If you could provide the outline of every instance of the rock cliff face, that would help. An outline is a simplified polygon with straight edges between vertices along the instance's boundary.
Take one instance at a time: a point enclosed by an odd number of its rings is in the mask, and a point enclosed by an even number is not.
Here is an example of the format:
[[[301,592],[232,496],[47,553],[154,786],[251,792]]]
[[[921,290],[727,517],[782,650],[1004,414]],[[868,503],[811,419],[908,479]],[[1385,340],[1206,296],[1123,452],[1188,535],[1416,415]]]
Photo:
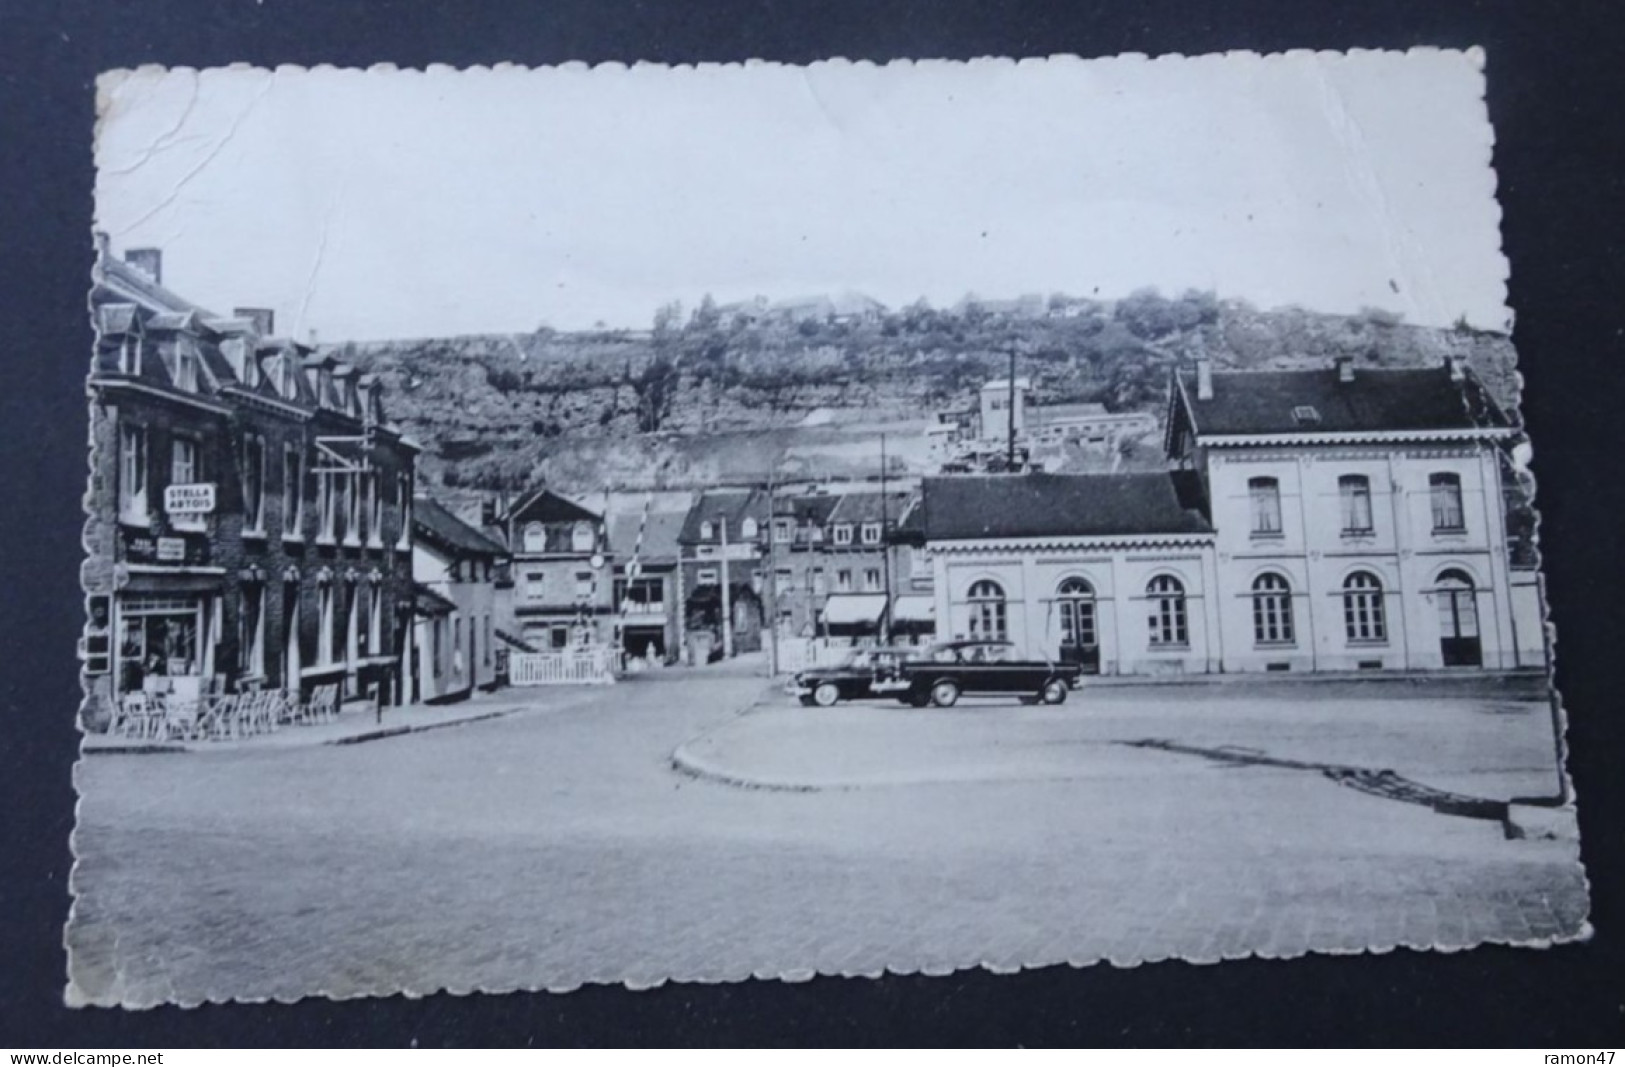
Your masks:
[[[1254,369],[1326,366],[1334,356],[1354,356],[1359,366],[1415,366],[1464,357],[1507,407],[1517,406],[1515,355],[1506,336],[1467,328],[1437,329],[1409,326],[1382,312],[1336,317],[1291,308],[1269,312],[1195,293],[1174,300],[1146,292],[1112,304],[1058,297],[999,306],[967,302],[949,311],[920,306],[820,318],[720,310],[707,302],[684,321],[673,309],[662,309],[654,331],[555,332],[341,345],[336,354],[383,378],[390,410],[428,449],[423,465],[432,485],[513,489],[545,478],[566,488],[595,489],[611,484],[713,480],[761,469],[764,451],[793,451],[807,439],[919,422],[935,411],[971,406],[982,382],[1006,374],[1014,351],[1019,373],[1032,379],[1038,403],[1094,401],[1116,410],[1162,411],[1169,367],[1208,357],[1220,368]]]

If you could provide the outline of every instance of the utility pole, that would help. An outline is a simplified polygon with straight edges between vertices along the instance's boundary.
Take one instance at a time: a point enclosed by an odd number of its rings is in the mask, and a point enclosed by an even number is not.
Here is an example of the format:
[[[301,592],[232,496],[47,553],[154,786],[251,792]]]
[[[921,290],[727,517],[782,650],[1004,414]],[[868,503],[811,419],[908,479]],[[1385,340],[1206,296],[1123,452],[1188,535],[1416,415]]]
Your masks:
[[[770,677],[776,678],[779,672],[778,618],[777,603],[776,532],[776,480],[777,462],[769,470],[766,534],[768,543],[768,571],[766,585],[768,593],[768,623],[770,648]]]
[[[729,551],[727,527],[728,523],[726,514],[720,517],[721,539],[721,595],[723,654],[725,659],[731,659],[733,655],[733,633],[732,628]]]
[[[1007,421],[1008,430],[1007,439],[1007,470],[1013,473],[1015,468],[1016,438],[1015,404],[1016,400],[1016,348],[1013,343],[1009,349],[1010,360],[1008,386]]]
[[[886,445],[886,435],[883,431],[880,436],[881,473],[880,479],[881,495],[881,542],[885,603],[882,615],[881,642],[884,647],[892,643],[891,630],[893,605],[891,563],[891,550],[889,525],[888,468]]]

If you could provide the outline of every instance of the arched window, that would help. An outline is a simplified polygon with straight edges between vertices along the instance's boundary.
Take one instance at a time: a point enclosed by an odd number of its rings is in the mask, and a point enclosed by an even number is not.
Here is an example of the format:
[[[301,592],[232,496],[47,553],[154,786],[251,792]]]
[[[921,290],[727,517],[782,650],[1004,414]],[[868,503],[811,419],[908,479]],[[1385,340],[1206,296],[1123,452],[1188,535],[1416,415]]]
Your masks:
[[[1343,475],[1338,480],[1342,519],[1342,531],[1346,534],[1369,534],[1373,528],[1373,519],[1369,478],[1363,475]]]
[[[523,550],[528,553],[540,553],[546,551],[546,543],[545,528],[539,523],[530,523],[524,527],[522,535]]]
[[[709,520],[705,520],[701,522],[700,531],[700,536],[702,540],[711,540],[715,535],[715,531],[714,524]]]
[[[747,541],[755,539],[758,535],[759,529],[757,521],[753,518],[747,516],[743,521],[741,525],[741,533],[742,539]]]
[[[1476,639],[1479,635],[1474,584],[1471,577],[1461,569],[1449,569],[1440,574],[1437,583],[1437,600],[1440,616],[1441,633],[1447,638]]]
[[[1260,535],[1279,535],[1282,531],[1280,492],[1278,479],[1269,477],[1250,478],[1248,485],[1252,526],[1252,533]]]
[[[1381,581],[1376,575],[1365,571],[1359,571],[1350,575],[1343,583],[1343,604],[1346,637],[1349,642],[1381,642],[1386,640],[1385,605]]]
[[[971,584],[968,594],[970,611],[969,626],[969,636],[974,639],[1006,640],[1008,635],[1006,601],[1004,591],[998,583],[984,579]]]
[[[1460,476],[1453,473],[1434,473],[1429,478],[1433,529],[1437,532],[1459,532],[1465,529]]]
[[[1188,634],[1186,596],[1182,583],[1172,576],[1162,575],[1152,579],[1147,587],[1147,595],[1151,603],[1150,626],[1150,643],[1154,646],[1182,646],[1188,644]]]
[[[1095,594],[1091,585],[1085,579],[1073,577],[1062,580],[1057,591],[1057,607],[1060,625],[1063,659],[1073,650],[1093,649],[1098,646],[1098,633]]]
[[[576,522],[572,529],[571,539],[572,551],[579,553],[591,552],[595,548],[596,539],[594,530],[591,524],[585,521]]]
[[[1253,618],[1256,643],[1261,644],[1286,644],[1294,641],[1290,584],[1279,574],[1267,573],[1258,577],[1252,585]]]

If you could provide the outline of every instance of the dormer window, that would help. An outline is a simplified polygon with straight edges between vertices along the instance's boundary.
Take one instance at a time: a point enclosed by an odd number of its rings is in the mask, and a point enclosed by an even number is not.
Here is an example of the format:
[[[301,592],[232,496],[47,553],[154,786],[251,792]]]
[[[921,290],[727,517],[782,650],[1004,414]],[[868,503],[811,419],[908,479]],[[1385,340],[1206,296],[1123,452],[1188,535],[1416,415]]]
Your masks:
[[[705,520],[701,522],[700,531],[700,536],[702,540],[711,540],[715,535],[715,528],[713,523],[709,520]]]
[[[141,342],[138,336],[132,333],[123,336],[120,342],[118,357],[118,370],[120,374],[135,376],[141,374]]]
[[[1293,418],[1295,423],[1300,426],[1318,425],[1321,420],[1320,413],[1313,405],[1300,405],[1293,408]]]
[[[834,526],[834,543],[838,546],[845,546],[852,544],[853,528],[851,524],[842,523]]]
[[[257,388],[260,383],[260,368],[257,356],[251,348],[245,345],[243,350],[242,367],[242,385],[251,388]]]
[[[759,530],[758,525],[755,519],[747,516],[742,523],[741,530],[742,538],[746,540],[751,540],[757,537]]]
[[[866,545],[878,545],[881,541],[881,524],[877,522],[868,522],[863,525],[861,533],[862,543]]]
[[[177,343],[175,373],[175,384],[177,388],[190,392],[198,392],[200,372],[200,356],[195,346],[186,339]]]
[[[576,523],[572,529],[571,542],[573,552],[582,553],[590,552],[595,548],[596,542],[595,531],[590,523],[583,521]]]
[[[546,540],[544,527],[539,523],[531,523],[524,527],[522,534],[522,540],[523,550],[528,553],[541,553],[546,551]]]

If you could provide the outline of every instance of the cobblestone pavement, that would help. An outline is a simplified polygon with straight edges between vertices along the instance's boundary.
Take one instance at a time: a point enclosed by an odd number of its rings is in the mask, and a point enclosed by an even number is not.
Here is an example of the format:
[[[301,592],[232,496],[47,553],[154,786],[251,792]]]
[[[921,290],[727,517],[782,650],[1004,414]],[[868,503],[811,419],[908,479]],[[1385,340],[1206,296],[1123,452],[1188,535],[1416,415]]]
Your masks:
[[[713,667],[632,681],[570,706],[356,746],[162,756],[104,755],[81,761],[76,910],[69,931],[72,1002],[135,1005],[212,1000],[572,987],[587,982],[704,980],[1074,963],[1191,959],[1558,939],[1583,933],[1587,890],[1572,842],[1506,840],[1496,823],[1450,816],[1341,787],[1322,776],[1114,745],[1110,772],[1068,779],[964,781],[803,792],[748,790],[673,773],[669,755],[682,741],[714,731],[763,694],[764,679]]]

